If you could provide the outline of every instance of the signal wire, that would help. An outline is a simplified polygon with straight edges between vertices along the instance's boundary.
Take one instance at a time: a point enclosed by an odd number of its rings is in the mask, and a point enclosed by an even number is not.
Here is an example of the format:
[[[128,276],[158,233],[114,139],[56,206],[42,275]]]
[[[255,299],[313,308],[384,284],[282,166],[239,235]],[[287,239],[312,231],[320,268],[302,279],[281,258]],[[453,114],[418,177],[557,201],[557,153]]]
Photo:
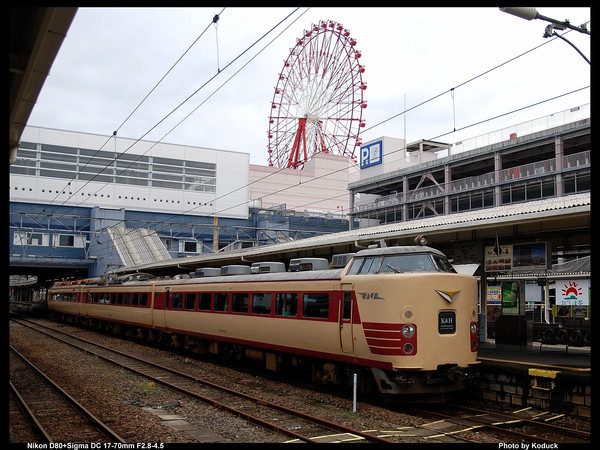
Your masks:
[[[452,94],[453,104],[453,111],[454,109],[454,90],[459,87],[463,86],[523,56],[535,50],[552,41],[553,40],[549,40],[520,54],[493,67],[461,83],[456,86],[441,93],[402,112],[364,130],[367,131],[372,129],[380,125],[409,111],[425,104],[449,92]],[[278,171],[268,174],[261,178],[233,190],[213,199],[213,202],[233,194],[256,183],[281,172],[285,168],[281,168]],[[500,117],[543,103],[553,99],[549,99],[538,103],[518,109],[514,111],[506,113],[496,117]],[[171,217],[172,218],[190,213],[203,205],[199,205]],[[244,203],[240,203],[223,210],[213,212],[211,215],[214,216],[228,210],[242,205]],[[198,108],[203,105],[204,101],[193,111],[172,129],[166,135],[170,133],[193,113]],[[287,189],[297,186],[298,185],[293,185],[263,196],[263,197],[279,193]],[[478,123],[482,123],[495,119],[491,118],[462,128],[458,130],[454,129],[454,131],[459,131],[464,128],[468,128],[477,125]],[[570,94],[570,93],[566,93],[553,98],[554,99]],[[223,87],[231,78],[223,84],[217,90]],[[573,93],[585,88],[582,88],[572,92]],[[331,173],[332,174],[339,172],[339,170]],[[450,134],[452,132],[441,135]],[[161,140],[167,136],[165,135]],[[261,52],[265,49],[263,48]]]
[[[197,89],[159,121],[148,130],[140,137],[135,140],[123,153],[125,153],[140,141],[169,117],[182,106],[186,103],[213,80],[228,68],[235,62],[286,20],[300,8],[297,8],[289,14],[232,60],[222,69],[214,75]],[[126,167],[125,167],[118,173],[120,174],[129,168],[138,161],[143,156],[166,137],[166,135],[141,154]],[[89,180],[86,181],[75,193],[80,191],[105,169],[109,168],[112,163],[109,163],[101,170]],[[62,202],[59,206],[63,206],[68,199]],[[85,200],[77,204],[77,206],[81,205]],[[103,185],[109,185],[108,181]],[[116,137],[115,132],[112,137]],[[102,188],[99,188],[97,192]]]
[[[113,133],[115,137],[117,133],[122,127],[131,117],[147,99],[169,74],[198,41],[202,37],[212,24],[214,24],[216,30],[216,23],[221,15],[225,11],[226,7],[224,7],[218,14],[214,16],[211,22],[200,34],[184,52],[175,62],[171,67],[155,85],[127,117],[117,128]],[[217,42],[217,68],[218,66],[218,40]]]
[[[87,166],[98,153],[107,145],[111,138],[115,138],[118,132],[156,89],[190,50],[206,32],[210,28],[211,24],[216,23],[215,19],[217,20],[226,8],[223,8],[220,13],[214,16],[211,22],[198,36],[192,43],[174,63],[171,67],[154,86],[116,129],[112,134],[104,143],[88,160],[80,169],[79,171]],[[71,182],[74,181],[77,174],[75,174],[63,189],[71,185]],[[82,187],[75,192],[75,194],[88,184],[86,182]],[[51,202],[52,203],[58,197],[58,193]],[[217,50],[217,58],[218,56],[218,48]],[[108,167],[106,165],[103,170]],[[64,201],[60,206],[64,205]],[[115,152],[115,159],[116,157],[116,150]]]
[[[452,88],[430,98],[408,109],[366,129],[363,131],[368,131],[384,123],[410,111],[431,101],[449,92],[453,92],[456,87],[460,87],[476,79],[481,77],[486,74],[511,62],[531,52],[556,39],[556,38],[547,41],[502,63],[476,76],[461,83],[454,88]],[[507,115],[526,109],[530,107],[535,106],[554,99],[579,91],[586,88],[581,88],[574,91],[551,98],[525,107],[490,118],[484,120],[467,126],[459,129],[460,130],[474,126],[478,124],[486,122]],[[284,169],[281,170],[271,174],[266,175],[260,179],[239,188],[238,188],[231,192],[223,194],[223,195],[214,199],[215,202],[217,199],[222,198],[240,190],[279,172]],[[239,206],[248,202],[244,202],[237,205],[221,210],[215,212],[210,215],[214,215],[213,216],[228,210],[236,206]],[[180,215],[184,215],[192,211],[198,207],[195,207],[182,213],[178,214],[172,217],[176,217]],[[272,195],[293,187],[298,185],[294,185],[266,195]],[[157,124],[150,130],[129,147],[130,148],[134,145],[159,124]],[[193,94],[187,99],[189,99],[203,87],[209,82],[207,82]],[[438,136],[435,138],[431,138],[434,139],[451,133],[453,132],[449,132]],[[259,41],[257,41],[245,51],[242,54],[248,50]],[[339,170],[330,173],[333,174],[339,172]],[[234,60],[225,67],[227,67],[234,62]],[[242,55],[240,54],[236,59],[237,59]],[[157,145],[160,141],[154,144]],[[259,39],[260,41],[264,36]],[[176,109],[179,108],[180,104]],[[168,115],[172,114],[173,110],[170,114]],[[271,29],[267,34],[271,31]],[[213,77],[211,80],[215,78]],[[322,178],[322,176],[318,178]]]
[[[426,104],[448,93],[454,93],[454,90],[467,84],[499,68],[548,44],[557,39],[558,35],[553,38],[548,40],[547,40],[540,44],[487,70],[467,80],[430,98],[386,119],[363,130],[363,133],[373,129],[408,112]],[[563,34],[566,34],[573,30],[569,30]]]
[[[472,124],[440,135],[429,139],[430,140],[434,140],[442,136],[474,126],[530,108],[580,91],[589,88],[590,86],[579,88],[535,103],[519,108],[513,110]],[[287,190],[300,186],[302,184],[306,184],[311,182],[343,171],[348,168],[344,168],[329,172],[315,178],[309,179],[297,184],[284,187],[278,190],[265,195],[262,195],[261,198],[280,193]],[[228,210],[242,205],[248,202],[242,202],[237,204],[213,213],[215,216]],[[389,153],[390,155],[404,150],[404,147]],[[222,195],[222,197],[229,195],[229,193]],[[271,175],[268,175],[262,178],[265,178]],[[239,190],[244,187],[236,189]]]
[[[530,108],[589,88],[591,86],[587,86],[568,92],[519,108],[501,114],[466,126],[455,131],[459,131],[468,128]],[[343,168],[323,174],[317,177],[300,182],[294,185],[291,185],[261,196],[262,198],[277,194],[285,191],[326,177],[347,170],[347,166]],[[176,218],[192,211],[198,207],[194,207],[186,212],[169,217],[162,220],[163,228],[153,228],[153,231],[159,232],[168,227],[167,220]],[[239,188],[231,192],[224,194],[217,198],[222,198],[282,171],[283,168],[278,171],[267,175],[261,178]],[[249,203],[247,200],[215,212],[210,215],[215,216],[231,209]],[[428,140],[435,140],[442,136],[453,133],[454,131],[450,131],[431,138]],[[330,200],[347,195],[347,193],[333,197],[330,197],[322,200]],[[388,154],[392,154],[404,150],[401,148]],[[107,249],[115,244],[106,243]],[[313,202],[300,206],[307,206],[317,202]],[[89,218],[90,217],[76,216],[74,217]],[[118,222],[125,222],[124,218]],[[186,225],[178,223],[177,225]],[[202,225],[211,226],[207,224]],[[14,243],[11,248],[15,245]]]

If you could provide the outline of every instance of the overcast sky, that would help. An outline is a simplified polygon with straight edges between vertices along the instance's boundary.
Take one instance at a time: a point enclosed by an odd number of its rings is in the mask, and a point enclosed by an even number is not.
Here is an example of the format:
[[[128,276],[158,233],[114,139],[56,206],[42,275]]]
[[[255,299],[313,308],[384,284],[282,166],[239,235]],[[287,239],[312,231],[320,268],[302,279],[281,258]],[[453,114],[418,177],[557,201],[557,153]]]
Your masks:
[[[201,8],[79,8],[30,117],[29,125],[109,135],[118,129],[118,136],[251,153],[252,164],[267,165],[268,122],[274,90],[285,59],[305,30],[322,20],[334,20],[349,30],[362,54],[361,63],[366,69],[362,77],[368,86],[364,94],[368,104],[363,116],[367,123],[361,136],[363,143],[381,136],[406,137],[408,142],[429,138],[451,143],[591,102],[589,88],[497,120],[449,134],[454,130],[579,89],[590,85],[590,65],[564,40],[542,38],[547,22],[540,20],[527,21],[492,8],[301,8],[236,61],[230,63],[296,8],[225,8],[216,26],[210,23],[222,7]],[[577,25],[590,21],[590,8],[537,8],[540,14]],[[589,36],[573,31],[565,36],[591,60]],[[134,114],[128,117],[164,75],[207,27],[206,32]],[[468,83],[463,83],[542,44],[546,44]],[[402,112],[454,88],[453,94],[447,93],[408,112],[405,118]],[[177,112],[169,113],[196,92]],[[258,55],[256,54],[280,33],[278,37]],[[251,58],[255,59],[236,74]]]

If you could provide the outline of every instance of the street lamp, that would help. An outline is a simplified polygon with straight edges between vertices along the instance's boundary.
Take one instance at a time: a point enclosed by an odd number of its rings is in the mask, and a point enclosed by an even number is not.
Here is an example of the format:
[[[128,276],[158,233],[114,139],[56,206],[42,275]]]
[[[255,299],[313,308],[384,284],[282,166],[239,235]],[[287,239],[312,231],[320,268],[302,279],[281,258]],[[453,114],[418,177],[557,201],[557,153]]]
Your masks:
[[[578,31],[584,34],[591,35],[584,23],[579,27],[571,25],[568,20],[560,21],[542,15],[533,7],[500,7],[499,9],[504,12],[530,21],[534,19],[539,19],[551,22],[546,28],[543,37],[546,38],[555,36],[563,40],[573,47],[589,64],[591,64],[588,58],[584,56],[582,52],[573,44],[561,35],[557,34],[555,30],[562,30],[569,29]]]

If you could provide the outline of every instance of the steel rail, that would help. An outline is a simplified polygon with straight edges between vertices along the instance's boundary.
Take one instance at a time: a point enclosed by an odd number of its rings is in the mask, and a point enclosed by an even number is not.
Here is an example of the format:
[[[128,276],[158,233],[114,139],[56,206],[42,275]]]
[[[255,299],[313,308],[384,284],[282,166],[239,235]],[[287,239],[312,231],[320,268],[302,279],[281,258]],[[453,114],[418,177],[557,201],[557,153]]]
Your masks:
[[[32,422],[39,433],[43,436],[44,440],[48,443],[53,443],[54,441],[47,432],[45,428],[37,418],[25,400],[21,395],[18,390],[9,379],[9,385],[18,402],[24,410],[26,414]]]
[[[64,335],[76,340],[80,341],[133,360],[170,373],[228,394],[243,398],[261,405],[305,420],[333,431],[341,431],[359,436],[367,440],[382,443],[393,443],[393,441],[357,430],[320,418],[265,400],[204,380],[165,366],[120,351],[53,328],[37,323],[35,325]],[[129,367],[106,356],[95,353],[94,355],[106,361],[119,366],[190,396],[231,412],[247,420],[262,426],[307,442],[315,443],[311,439],[263,420],[254,416],[179,386],[170,383],[160,378],[155,378],[141,370]],[[19,323],[41,333],[88,353],[90,349],[84,348],[19,321]]]
[[[126,441],[113,430],[105,424],[67,392],[58,385],[11,345],[9,343],[9,348],[46,381],[49,385],[59,393],[88,418],[109,437],[120,443],[125,443]]]

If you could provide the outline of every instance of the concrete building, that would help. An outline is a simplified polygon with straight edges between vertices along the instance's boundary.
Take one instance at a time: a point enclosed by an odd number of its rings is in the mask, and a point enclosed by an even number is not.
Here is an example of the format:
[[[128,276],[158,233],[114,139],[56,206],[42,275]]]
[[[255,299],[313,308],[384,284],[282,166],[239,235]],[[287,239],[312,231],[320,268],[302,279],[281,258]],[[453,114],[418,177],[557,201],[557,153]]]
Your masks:
[[[385,138],[366,143],[360,150],[381,146],[382,150],[376,164],[363,164],[358,180],[349,184],[351,224],[358,220],[361,227],[419,219],[561,196],[590,191],[590,105],[585,105],[454,144],[426,141],[418,141],[403,148],[398,142],[389,143]],[[387,162],[386,155],[394,156]]]
[[[304,166],[303,170],[254,165],[250,166],[250,181],[249,192],[254,206],[266,208],[281,207],[285,204],[285,209],[297,211],[336,214],[342,214],[348,211],[348,184],[351,180],[352,173],[356,172],[356,165],[346,157],[320,153],[313,156]]]
[[[283,176],[262,171],[259,166],[250,166],[248,153],[186,146],[34,127],[25,127],[14,163],[10,167],[10,258],[11,274],[58,273],[71,269],[71,276],[96,276],[114,268],[174,257],[181,257],[290,240],[346,229],[348,225],[342,216],[327,218],[325,213],[336,205],[319,203],[319,194],[336,189],[344,194],[338,201],[347,206],[348,161],[328,156],[308,163],[306,172],[293,171]],[[267,196],[277,189],[282,193],[271,196],[278,204],[283,199],[299,199],[286,207],[273,208],[252,200]],[[313,197],[285,191],[303,181],[304,190],[314,192]],[[290,206],[301,208],[302,198],[310,204],[310,211],[290,211]],[[332,159],[335,173],[330,175],[327,168]]]

